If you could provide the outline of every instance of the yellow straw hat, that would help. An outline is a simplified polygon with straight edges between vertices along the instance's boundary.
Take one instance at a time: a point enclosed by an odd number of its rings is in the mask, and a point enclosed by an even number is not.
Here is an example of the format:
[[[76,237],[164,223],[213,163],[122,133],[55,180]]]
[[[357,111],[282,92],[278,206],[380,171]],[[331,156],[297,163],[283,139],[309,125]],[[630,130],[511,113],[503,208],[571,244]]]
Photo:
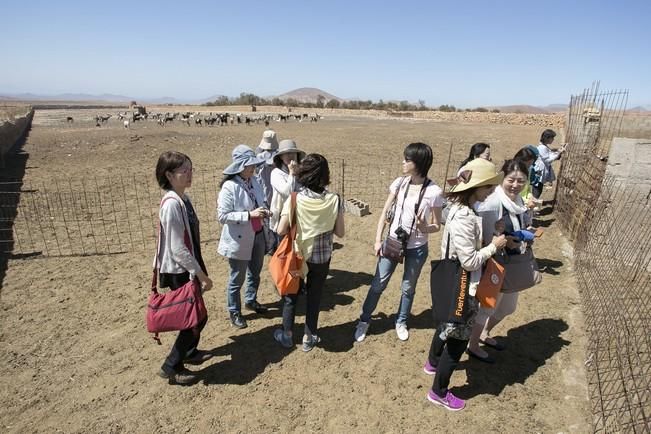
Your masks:
[[[497,185],[501,183],[504,175],[501,172],[497,173],[496,166],[492,163],[482,158],[475,158],[460,169],[460,173],[459,182],[450,188],[449,192],[460,192],[473,188],[491,185]]]

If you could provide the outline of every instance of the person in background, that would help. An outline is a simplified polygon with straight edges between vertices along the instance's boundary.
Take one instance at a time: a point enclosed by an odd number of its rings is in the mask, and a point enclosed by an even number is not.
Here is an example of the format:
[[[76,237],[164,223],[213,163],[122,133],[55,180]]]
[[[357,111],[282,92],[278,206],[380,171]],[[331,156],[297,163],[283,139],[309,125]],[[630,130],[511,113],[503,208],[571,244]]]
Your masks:
[[[254,176],[255,168],[266,161],[256,156],[252,149],[245,145],[239,145],[232,151],[232,163],[222,171],[224,175],[218,197],[217,210],[218,220],[223,226],[218,248],[218,253],[228,258],[230,273],[226,289],[227,295],[227,306],[232,326],[239,328],[247,328],[247,323],[241,313],[240,291],[246,277],[245,308],[261,315],[269,310],[257,301],[257,295],[260,282],[260,274],[263,264],[266,245],[263,225],[270,216],[270,211],[266,208],[263,190]]]
[[[492,161],[491,157],[490,146],[489,144],[480,142],[472,145],[468,157],[460,164],[459,171],[460,173],[461,168],[471,161],[477,158],[481,158],[488,161]]]
[[[273,129],[268,129],[263,132],[263,135],[261,141],[257,149],[257,157],[265,162],[257,168],[255,176],[258,182],[262,187],[267,208],[271,205],[273,189],[271,185],[271,173],[274,168],[274,164],[273,160],[278,148],[278,143],[276,133]]]
[[[561,158],[561,155],[566,151],[566,145],[564,145],[558,149],[553,149],[549,147],[554,141],[556,134],[552,129],[545,129],[541,135],[540,144],[536,147],[539,153],[539,157],[535,164],[535,170],[541,173],[541,181],[533,187],[533,194],[535,198],[540,198],[544,184],[552,184],[556,179],[552,164],[555,161]]]
[[[306,277],[304,288],[307,300],[306,316],[301,349],[305,352],[311,351],[320,341],[317,332],[318,321],[322,291],[328,274],[333,247],[333,234],[340,238],[345,235],[343,203],[338,195],[328,192],[327,187],[330,181],[330,174],[327,160],[321,154],[309,154],[302,160],[297,171],[297,180],[301,186],[296,196],[295,214],[297,229],[295,244],[298,251],[304,259],[303,272]],[[293,345],[293,330],[295,315],[295,308],[299,294],[293,294],[284,296],[282,328],[274,331],[274,339],[284,347],[290,349]],[[285,201],[277,229],[280,235],[287,234],[292,223],[290,214],[291,198]]]
[[[388,197],[378,221],[374,246],[374,253],[378,257],[375,274],[368,291],[354,335],[355,341],[361,342],[365,339],[372,315],[398,264],[395,260],[382,256],[382,238],[388,214],[395,202],[393,216],[390,220],[389,235],[396,238],[399,231],[405,240],[404,268],[401,285],[401,294],[395,326],[397,336],[402,341],[406,341],[409,337],[407,322],[413,303],[417,281],[428,256],[428,235],[440,230],[441,210],[443,202],[442,189],[427,177],[433,158],[432,150],[429,145],[422,143],[411,143],[403,150],[402,170],[405,176],[397,178],[390,184]]]
[[[533,186],[538,184],[540,180],[540,174],[535,171],[534,164],[538,158],[539,155],[536,147],[532,145],[527,145],[519,150],[514,156],[513,159],[522,161],[528,169],[527,182],[522,190],[520,194],[525,204],[529,210],[528,213],[531,218],[533,213],[532,210],[538,206],[541,202],[540,200],[534,197],[532,192]]]
[[[502,180],[502,175],[497,173],[495,167],[492,163],[482,159],[476,159],[465,165],[466,174],[463,181],[452,187],[446,196],[452,204],[442,237],[441,256],[445,257],[448,250],[450,259],[458,259],[462,268],[469,272],[468,300],[470,312],[464,324],[444,322],[437,325],[423,370],[429,375],[434,375],[433,387],[428,391],[427,399],[431,402],[452,411],[462,410],[465,406],[465,401],[455,396],[448,388],[451,376],[467,346],[479,306],[475,295],[485,262],[501,248],[507,245],[505,235],[493,237],[488,245],[482,248],[482,224],[474,209],[477,204],[485,200]]]
[[[192,183],[192,162],[188,156],[178,152],[169,151],[161,154],[156,165],[156,178],[159,185],[165,192],[161,202],[159,213],[160,225],[160,240],[155,262],[159,263],[158,280],[159,288],[168,288],[172,291],[179,289],[194,278],[198,279],[203,292],[212,288],[212,281],[208,276],[201,252],[199,229],[199,222],[191,202],[185,191]],[[207,321],[207,317],[194,328],[180,331],[158,374],[173,384],[187,385],[196,382],[197,378],[195,374],[185,368],[184,364],[200,364],[213,357],[208,351],[198,350],[201,332]]]

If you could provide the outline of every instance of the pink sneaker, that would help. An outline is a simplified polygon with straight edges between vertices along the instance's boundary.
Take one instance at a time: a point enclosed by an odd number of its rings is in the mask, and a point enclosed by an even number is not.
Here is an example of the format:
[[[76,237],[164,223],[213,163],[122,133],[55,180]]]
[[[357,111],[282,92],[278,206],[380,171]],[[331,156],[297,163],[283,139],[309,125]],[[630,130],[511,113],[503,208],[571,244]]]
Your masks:
[[[429,390],[427,398],[431,402],[437,405],[443,406],[445,408],[451,411],[459,411],[465,409],[465,401],[456,397],[449,390],[444,398],[440,397],[433,391]]]
[[[431,375],[435,375],[436,373],[436,368],[431,365],[428,359],[427,359],[423,368],[423,370],[426,374]]]

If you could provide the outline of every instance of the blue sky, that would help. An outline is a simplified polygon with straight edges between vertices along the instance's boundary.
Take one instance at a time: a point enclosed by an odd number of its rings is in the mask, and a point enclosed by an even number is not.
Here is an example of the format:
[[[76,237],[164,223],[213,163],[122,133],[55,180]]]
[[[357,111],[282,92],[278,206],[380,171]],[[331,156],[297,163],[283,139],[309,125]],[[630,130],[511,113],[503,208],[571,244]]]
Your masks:
[[[343,98],[425,101],[429,105],[452,104],[462,108],[486,105],[567,103],[571,94],[578,93],[599,79],[603,89],[630,89],[629,106],[651,105],[651,1],[473,1],[330,1],[317,2],[271,0],[242,2],[178,1],[13,1],[1,0],[0,49],[3,57],[0,69],[0,94],[28,92],[43,94],[74,93],[111,93],[143,98],[169,96],[181,99],[197,99],[219,94],[233,96],[245,91],[264,96],[276,95],[300,87],[316,87]]]

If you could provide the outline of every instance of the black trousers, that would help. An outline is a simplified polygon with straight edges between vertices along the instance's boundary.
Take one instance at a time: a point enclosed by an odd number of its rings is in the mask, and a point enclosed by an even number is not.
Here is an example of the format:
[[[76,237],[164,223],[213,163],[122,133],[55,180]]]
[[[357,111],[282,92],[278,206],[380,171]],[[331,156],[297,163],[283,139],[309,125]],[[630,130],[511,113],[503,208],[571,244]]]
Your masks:
[[[429,357],[429,361],[430,365],[436,368],[436,372],[433,383],[432,390],[439,396],[444,397],[447,393],[451,375],[458,365],[460,359],[467,346],[469,341],[449,338],[444,342],[436,331],[430,348]]]
[[[196,327],[180,331],[169,354],[162,365],[162,370],[169,375],[173,374],[183,369],[183,360],[191,356],[196,352],[200,337],[201,332],[205,326],[208,320],[207,315]],[[189,280],[189,273],[183,273],[178,275],[168,275],[166,279],[160,279],[169,282],[169,286],[171,290],[175,290],[186,284]]]
[[[544,183],[538,183],[540,184],[536,184],[532,185],[532,194],[534,198],[539,199],[542,194],[544,185],[542,184]]]
[[[315,334],[317,330],[318,320],[320,308],[320,303],[323,287],[329,271],[330,261],[326,263],[322,264],[307,263],[308,269],[305,286],[306,298],[306,309],[305,334]],[[294,325],[295,315],[295,309],[299,294],[289,295],[284,296],[283,315],[283,330],[286,332],[292,331]]]

